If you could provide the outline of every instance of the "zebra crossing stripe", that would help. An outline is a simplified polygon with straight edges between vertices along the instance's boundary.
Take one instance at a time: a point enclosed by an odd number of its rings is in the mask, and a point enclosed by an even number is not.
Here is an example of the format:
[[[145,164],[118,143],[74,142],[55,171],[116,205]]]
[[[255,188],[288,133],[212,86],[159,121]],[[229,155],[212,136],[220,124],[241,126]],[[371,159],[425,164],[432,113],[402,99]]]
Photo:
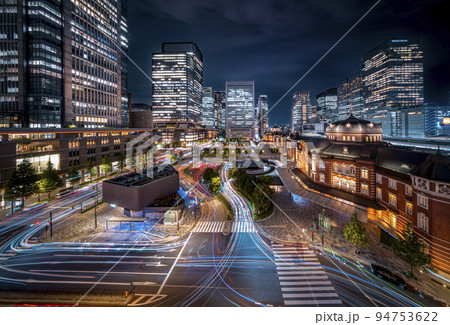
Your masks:
[[[305,271],[313,271],[317,272],[323,270],[320,268],[313,269],[309,268],[305,268],[307,269],[304,269],[296,271],[280,271],[279,270],[278,275],[299,275],[304,274]]]
[[[339,297],[337,293],[320,293],[322,292],[317,293],[313,292],[315,293],[293,293],[283,294],[283,298],[287,299],[288,298],[316,298],[314,297],[321,298],[329,298],[334,297],[332,298],[337,298]]]
[[[281,288],[282,292],[293,292],[300,291],[304,290],[304,288],[298,287],[283,287],[285,288]],[[316,291],[333,291],[335,290],[334,287],[330,286],[326,287],[314,287],[313,290]]]
[[[332,300],[320,299],[316,299],[314,300],[285,300],[284,303],[287,306],[294,306],[313,305],[340,305],[342,304],[341,300]]]
[[[310,286],[319,285],[331,285],[331,282],[328,280],[324,281],[286,281],[280,282],[280,286],[304,286],[309,288]]]
[[[329,278],[325,275],[322,276],[281,276],[279,277],[280,281],[285,280],[283,281],[290,280],[325,280]]]

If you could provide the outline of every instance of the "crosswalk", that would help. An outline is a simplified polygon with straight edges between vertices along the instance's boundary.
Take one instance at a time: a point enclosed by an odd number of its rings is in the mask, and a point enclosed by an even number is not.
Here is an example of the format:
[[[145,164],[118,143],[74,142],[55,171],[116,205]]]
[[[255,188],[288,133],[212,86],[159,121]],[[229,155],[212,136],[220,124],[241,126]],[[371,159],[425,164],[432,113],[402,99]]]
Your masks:
[[[274,259],[276,266],[284,303],[287,306],[342,306],[342,302],[333,286],[314,253],[307,246],[293,247],[289,247],[272,243],[272,247],[274,254]]]
[[[223,232],[227,223],[228,222],[226,222],[204,221],[206,222],[199,222],[196,226],[192,231],[192,232],[201,233],[216,233]]]
[[[229,226],[229,223],[225,221],[217,221],[219,222],[211,221],[205,221],[203,222],[199,222],[196,226],[192,231],[198,233],[217,233],[224,232],[228,223]],[[231,226],[228,230],[235,233],[252,233],[256,232],[254,224],[249,220],[238,220],[240,221],[233,222]]]

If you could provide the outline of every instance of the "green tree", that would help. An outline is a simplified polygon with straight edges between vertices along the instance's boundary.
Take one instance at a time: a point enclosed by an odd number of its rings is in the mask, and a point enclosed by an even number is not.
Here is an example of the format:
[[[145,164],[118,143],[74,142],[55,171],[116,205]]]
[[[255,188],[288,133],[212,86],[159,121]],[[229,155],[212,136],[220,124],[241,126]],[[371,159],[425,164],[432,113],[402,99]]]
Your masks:
[[[211,193],[214,193],[212,194],[219,192],[221,185],[220,177],[216,177],[218,176],[211,178],[210,189]]]
[[[103,172],[106,174],[108,174],[112,169],[111,162],[109,157],[107,154],[103,156],[102,161],[101,167]]]
[[[344,232],[345,238],[355,246],[358,253],[358,248],[367,247],[369,244],[369,240],[367,235],[366,230],[362,222],[359,221],[356,211],[351,217],[349,224],[344,227]]]
[[[431,255],[427,254],[426,251],[427,248],[425,243],[420,239],[414,231],[412,225],[408,224],[406,228],[400,234],[401,238],[393,240],[392,245],[393,252],[402,259],[410,265],[410,276],[414,278],[413,269],[415,267],[424,266],[432,268]]]
[[[94,165],[91,159],[88,159],[88,161],[86,167],[86,172],[88,176],[89,174],[90,180],[92,183],[94,172]]]
[[[24,159],[17,167],[16,169],[8,180],[5,186],[5,199],[12,201],[12,209],[14,209],[14,204],[17,198],[21,198],[23,207],[25,198],[30,196],[38,192],[39,188],[38,184],[39,178],[36,170],[28,159]]]
[[[209,168],[206,168],[203,174],[203,178],[205,182],[210,183],[212,178],[214,175],[214,170],[212,168],[208,167]]]
[[[125,156],[121,151],[118,156],[118,167],[120,170],[120,172],[122,172],[126,165],[126,158]]]
[[[49,159],[46,169],[44,169],[42,173],[40,183],[39,181],[40,188],[43,193],[48,193],[48,198],[50,198],[51,192],[63,186],[64,184],[63,180],[62,179],[59,175],[57,170],[54,167],[50,160]]]
[[[77,170],[75,166],[74,161],[72,161],[70,170],[69,171],[67,174],[67,178],[71,184],[73,186],[81,179],[79,171]]]

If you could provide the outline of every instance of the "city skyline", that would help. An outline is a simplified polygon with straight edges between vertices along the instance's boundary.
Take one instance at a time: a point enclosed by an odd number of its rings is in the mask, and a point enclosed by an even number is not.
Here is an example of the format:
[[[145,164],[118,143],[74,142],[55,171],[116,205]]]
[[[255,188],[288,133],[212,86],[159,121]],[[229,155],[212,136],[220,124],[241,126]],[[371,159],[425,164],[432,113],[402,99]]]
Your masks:
[[[130,15],[138,18],[130,21],[130,57],[147,72],[148,62],[147,47],[149,53],[156,50],[162,41],[192,41],[198,44],[204,55],[204,82],[216,91],[224,90],[226,80],[255,80],[255,95],[267,94],[269,98],[269,109],[311,66],[322,55],[370,8],[370,4],[347,2],[338,5],[326,4],[315,5],[309,3],[288,1],[281,4],[273,4],[269,1],[262,2],[257,9],[251,1],[242,5],[242,18],[232,7],[232,2],[216,5],[196,1],[188,8],[177,2],[172,3],[173,10],[169,10],[168,5],[155,1],[143,1],[130,8]],[[448,69],[448,37],[444,32],[447,23],[439,13],[443,2],[436,1],[426,4],[416,2],[398,2],[388,5],[381,1],[365,19],[334,49],[325,58],[294,90],[299,91],[311,91],[313,98],[327,88],[337,87],[338,83],[361,69],[361,57],[390,37],[405,38],[422,38],[424,45],[425,66],[424,71],[426,102],[438,102],[447,105],[450,83],[445,73]],[[150,82],[134,67],[130,67],[129,89],[133,96],[132,101],[151,103],[150,94],[147,90]],[[292,97],[290,93],[269,115],[271,125],[288,124]],[[138,52],[133,40],[138,41],[142,24],[144,17],[151,30],[158,30],[144,46],[140,43]],[[296,29],[302,24],[294,19],[299,10],[307,8],[301,16],[310,15],[306,20],[312,24]],[[323,26],[316,26],[313,17],[321,18],[326,12],[329,16]],[[310,47],[306,51],[301,40],[309,40]],[[389,20],[392,15],[396,16],[396,22]],[[342,12],[341,8],[348,8],[347,13]],[[281,21],[283,14],[288,18]],[[261,14],[259,21],[257,13]]]

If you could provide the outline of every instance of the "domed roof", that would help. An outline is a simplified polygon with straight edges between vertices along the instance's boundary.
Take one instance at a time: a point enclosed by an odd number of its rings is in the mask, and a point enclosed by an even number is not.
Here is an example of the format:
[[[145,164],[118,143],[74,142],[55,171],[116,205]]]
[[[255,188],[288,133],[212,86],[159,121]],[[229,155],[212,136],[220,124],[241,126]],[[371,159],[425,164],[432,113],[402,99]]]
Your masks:
[[[435,154],[429,155],[426,160],[417,167],[413,172],[413,174],[424,178],[443,181],[450,182],[450,158],[444,155],[439,152]]]
[[[360,134],[382,134],[382,129],[381,125],[365,120],[359,119],[355,117],[351,114],[347,119],[333,123],[327,127],[326,133],[339,133],[346,134],[350,133],[351,134],[355,133]]]

